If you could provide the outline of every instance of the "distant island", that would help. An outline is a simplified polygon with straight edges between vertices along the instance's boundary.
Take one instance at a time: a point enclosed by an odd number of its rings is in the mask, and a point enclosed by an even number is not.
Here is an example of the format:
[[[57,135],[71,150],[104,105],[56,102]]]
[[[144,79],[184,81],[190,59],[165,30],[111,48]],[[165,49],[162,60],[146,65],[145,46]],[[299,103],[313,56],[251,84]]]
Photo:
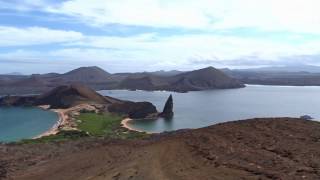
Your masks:
[[[45,92],[59,86],[77,83],[85,85],[96,90],[121,89],[138,90],[146,90],[150,91],[155,90],[163,90],[180,92],[197,91],[215,89],[220,89],[239,88],[244,87],[243,83],[227,75],[221,71],[212,67],[202,69],[188,72],[170,71],[169,72],[161,71],[149,73],[146,72],[142,73],[125,73],[111,74],[98,67],[82,67],[63,74],[52,73],[46,74],[34,74],[29,76],[19,75],[0,75],[0,94],[4,95],[13,94],[37,94]]]
[[[244,69],[221,69],[223,72],[245,84],[268,85],[292,86],[320,86],[320,66],[300,65],[292,66],[270,67],[258,68]]]
[[[117,89],[140,90],[154,91],[155,90],[162,90],[179,92],[198,91],[214,89],[220,89],[241,88],[245,86],[244,84],[272,85],[293,86],[320,86],[320,68],[313,66],[275,67],[251,69],[218,69],[211,67],[186,72],[177,70],[134,73],[118,73],[112,74],[98,67],[94,66],[92,67],[82,67],[63,74],[53,73],[43,74],[23,75],[15,73],[0,75],[0,95],[38,94],[48,91],[58,86],[79,83],[87,86],[95,90],[113,90]]]

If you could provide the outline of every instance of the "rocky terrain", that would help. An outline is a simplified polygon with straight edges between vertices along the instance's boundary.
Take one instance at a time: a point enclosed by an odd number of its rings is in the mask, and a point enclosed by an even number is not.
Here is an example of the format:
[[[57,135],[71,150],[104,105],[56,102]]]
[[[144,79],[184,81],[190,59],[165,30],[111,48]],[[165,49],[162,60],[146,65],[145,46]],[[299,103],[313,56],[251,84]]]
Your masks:
[[[162,117],[166,119],[170,119],[174,116],[173,107],[173,99],[172,95],[170,95],[166,102],[163,110],[159,115],[161,117]]]
[[[0,99],[0,106],[48,106],[52,109],[64,109],[74,107],[78,105],[85,104],[92,104],[100,106],[100,111],[109,111],[114,113],[118,113],[127,115],[131,118],[145,118],[150,115],[157,116],[158,112],[154,105],[148,102],[135,102],[125,101],[106,96],[102,96],[93,90],[85,86],[78,84],[60,86],[40,95],[30,96],[5,96]]]
[[[40,144],[20,144],[0,145],[0,176],[4,179],[31,179],[35,180],[52,179],[89,179],[93,180],[106,179],[179,179],[185,180],[204,179],[219,179],[223,180],[234,179],[281,179],[285,180],[306,179],[320,179],[320,123],[306,120],[286,118],[277,118],[275,119],[254,119],[220,124],[204,128],[192,130],[182,130],[174,132],[154,135],[147,139],[133,140],[94,139],[86,138],[74,141]]]
[[[137,73],[125,73],[111,74],[98,67],[82,67],[63,74],[52,73],[46,74],[34,74],[29,76],[17,75],[0,75],[0,95],[31,94],[37,94],[45,92],[59,86],[73,84],[83,84],[95,90],[117,89],[148,90],[166,90],[183,92],[190,91],[195,91],[211,89],[234,88],[244,87],[244,85],[220,71],[212,67],[189,72],[171,71],[165,71]]]

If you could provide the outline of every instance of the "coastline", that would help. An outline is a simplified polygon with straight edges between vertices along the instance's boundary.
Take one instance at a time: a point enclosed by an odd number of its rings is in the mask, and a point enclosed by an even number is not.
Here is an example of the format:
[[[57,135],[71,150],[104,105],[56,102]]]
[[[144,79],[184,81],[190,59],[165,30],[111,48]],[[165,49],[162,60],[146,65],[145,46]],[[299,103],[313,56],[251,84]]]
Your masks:
[[[148,134],[155,134],[152,132],[143,131],[136,129],[135,129],[129,126],[128,123],[129,122],[134,120],[130,118],[126,118],[121,121],[121,126],[131,131],[140,132]]]
[[[39,106],[37,107],[39,108],[57,113],[59,118],[58,119],[57,121],[51,128],[44,132],[39,135],[38,135],[31,139],[37,139],[46,136],[54,135],[58,133],[61,129],[72,130],[77,130],[76,124],[75,123],[74,116],[75,116],[79,115],[81,110],[95,111],[97,110],[95,106],[90,104],[80,104],[76,106],[75,106],[65,109],[50,109],[50,107],[49,105],[45,105]]]
[[[85,108],[92,109],[87,107],[91,105],[88,105],[82,104],[71,108],[65,109],[50,109],[50,107],[46,105],[42,106],[38,106],[38,108],[39,108],[57,113],[58,117],[58,119],[57,121],[51,128],[44,132],[32,138],[32,139],[36,139],[41,138],[45,136],[48,136],[57,134],[60,130],[61,127],[64,127],[70,129],[74,129],[70,123],[69,114],[73,112],[79,113],[79,110]],[[148,134],[154,134],[154,132],[149,132],[140,130],[130,127],[129,122],[134,120],[130,118],[123,118],[125,119],[121,120],[121,127],[125,128],[131,131],[140,132]]]
[[[51,128],[44,132],[39,135],[38,135],[31,139],[36,139],[46,136],[54,135],[58,133],[59,131],[59,127],[66,122],[67,118],[66,115],[65,115],[63,110],[59,109],[48,109],[46,108],[45,110],[53,111],[53,112],[57,113],[58,117],[58,120],[57,121]],[[41,107],[39,107],[43,109],[45,108]]]

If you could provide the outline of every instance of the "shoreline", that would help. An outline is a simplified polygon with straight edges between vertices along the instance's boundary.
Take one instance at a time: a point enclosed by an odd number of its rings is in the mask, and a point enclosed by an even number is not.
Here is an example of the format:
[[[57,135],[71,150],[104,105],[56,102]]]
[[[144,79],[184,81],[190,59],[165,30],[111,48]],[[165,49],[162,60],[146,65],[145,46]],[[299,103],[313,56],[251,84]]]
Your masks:
[[[95,106],[90,104],[80,104],[69,108],[63,109],[50,109],[50,105],[46,105],[38,106],[38,108],[44,109],[42,110],[52,111],[58,114],[58,119],[57,121],[51,128],[44,132],[38,135],[31,139],[37,139],[46,136],[54,135],[58,133],[61,129],[70,130],[77,130],[77,128],[75,124],[74,116],[80,115],[79,114],[81,110],[95,111],[97,110]]]
[[[121,121],[121,126],[124,128],[129,129],[127,130],[143,133],[150,134],[154,134],[156,133],[145,131],[144,131],[136,129],[133,128],[128,125],[128,121],[129,122],[134,120],[130,118],[126,118]]]
[[[61,109],[47,109],[46,107],[46,109],[42,107],[39,107],[45,110],[51,111],[57,113],[58,117],[58,120],[57,121],[51,128],[44,132],[39,135],[38,135],[31,139],[36,139],[41,138],[45,136],[48,136],[57,134],[59,131],[59,127],[64,123],[65,123],[67,119],[65,113],[64,115],[64,111]]]
[[[65,126],[71,128],[68,124],[69,124],[69,119],[68,114],[73,111],[79,112],[78,111],[78,110],[83,108],[80,108],[84,106],[83,104],[71,108],[65,109],[50,109],[50,107],[46,105],[42,106],[38,106],[38,108],[40,108],[44,110],[51,111],[57,113],[58,117],[58,118],[55,124],[50,128],[44,132],[32,138],[33,139],[38,139],[43,137],[57,134],[60,130],[60,126],[61,127]],[[122,127],[128,129],[129,131],[133,131],[142,133],[151,134],[156,134],[153,132],[151,132],[139,130],[131,127],[128,123],[131,121],[133,121],[133,119],[129,118],[125,118],[120,122],[121,126]]]

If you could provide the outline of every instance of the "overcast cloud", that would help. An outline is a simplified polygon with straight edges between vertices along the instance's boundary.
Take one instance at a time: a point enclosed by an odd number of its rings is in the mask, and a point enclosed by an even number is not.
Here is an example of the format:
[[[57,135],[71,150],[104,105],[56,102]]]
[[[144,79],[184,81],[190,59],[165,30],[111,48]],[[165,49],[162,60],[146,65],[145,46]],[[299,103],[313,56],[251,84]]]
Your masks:
[[[111,72],[167,70],[177,69],[182,70],[188,70],[208,66],[240,68],[245,67],[256,67],[268,65],[307,64],[313,64],[318,65],[320,50],[320,1],[316,0],[184,0],[73,0],[66,1],[45,0],[0,0],[0,73],[7,73],[15,70],[15,66],[28,63],[26,69],[20,68],[23,73],[56,71],[63,72],[81,66],[97,65]]]

